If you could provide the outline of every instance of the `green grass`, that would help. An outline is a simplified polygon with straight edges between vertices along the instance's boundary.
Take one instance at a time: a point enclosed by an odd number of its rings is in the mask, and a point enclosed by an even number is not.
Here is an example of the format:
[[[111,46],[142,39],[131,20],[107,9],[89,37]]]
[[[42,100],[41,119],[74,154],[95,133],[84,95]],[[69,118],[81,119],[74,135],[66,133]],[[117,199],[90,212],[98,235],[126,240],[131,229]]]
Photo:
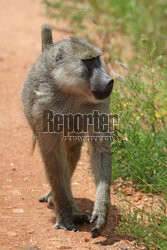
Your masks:
[[[132,126],[127,126],[124,132],[126,135],[127,141],[122,140],[114,142],[112,147],[113,157],[113,179],[118,179],[116,178],[121,177],[125,180],[127,178],[134,182],[136,186],[145,192],[162,193],[167,196],[167,148],[166,150],[167,140],[166,133],[158,130],[155,134],[151,134],[147,132],[143,132],[139,127],[139,125],[135,124]]]
[[[121,235],[127,235],[133,238],[138,243],[144,245],[149,249],[157,249],[166,250],[167,248],[167,218],[163,213],[161,210],[158,214],[157,212],[156,215],[153,211],[152,214],[147,213],[139,209],[134,209],[133,213],[131,208],[130,207],[128,211],[122,210],[122,214],[120,223],[116,230],[117,233]]]

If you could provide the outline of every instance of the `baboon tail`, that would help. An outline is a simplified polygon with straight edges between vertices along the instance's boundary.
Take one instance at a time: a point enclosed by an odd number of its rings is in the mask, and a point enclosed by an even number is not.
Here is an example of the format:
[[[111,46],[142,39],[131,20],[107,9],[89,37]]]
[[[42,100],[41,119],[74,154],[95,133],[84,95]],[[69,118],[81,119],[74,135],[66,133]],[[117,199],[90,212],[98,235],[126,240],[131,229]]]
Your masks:
[[[35,148],[37,140],[36,134],[35,136],[33,133],[32,140],[31,153],[31,155],[33,155]]]
[[[48,48],[48,46],[53,44],[52,31],[51,27],[48,25],[44,25],[43,24],[41,33],[42,41],[42,52],[43,50]]]

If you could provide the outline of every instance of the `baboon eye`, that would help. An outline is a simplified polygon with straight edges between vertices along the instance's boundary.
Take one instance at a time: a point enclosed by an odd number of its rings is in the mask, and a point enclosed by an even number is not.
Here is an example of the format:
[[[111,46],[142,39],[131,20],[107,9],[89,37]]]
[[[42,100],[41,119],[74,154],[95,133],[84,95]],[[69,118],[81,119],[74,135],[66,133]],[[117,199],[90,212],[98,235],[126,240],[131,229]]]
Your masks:
[[[99,55],[98,57],[89,59],[82,59],[82,61],[88,70],[90,70],[96,67],[99,67],[101,65]]]

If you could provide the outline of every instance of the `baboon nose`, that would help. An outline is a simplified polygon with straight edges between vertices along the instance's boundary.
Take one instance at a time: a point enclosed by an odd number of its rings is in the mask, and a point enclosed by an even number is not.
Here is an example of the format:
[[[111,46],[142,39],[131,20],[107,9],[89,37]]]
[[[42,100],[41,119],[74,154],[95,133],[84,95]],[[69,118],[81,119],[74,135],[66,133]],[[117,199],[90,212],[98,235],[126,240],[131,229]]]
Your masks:
[[[111,94],[113,87],[114,80],[112,79],[111,78],[108,82],[103,85],[103,91],[101,88],[100,90],[98,89],[92,91],[92,92],[96,99],[101,99],[101,100],[106,98],[109,97],[110,93]]]
[[[107,90],[111,92],[113,88],[114,80],[112,78],[108,83],[106,87]]]

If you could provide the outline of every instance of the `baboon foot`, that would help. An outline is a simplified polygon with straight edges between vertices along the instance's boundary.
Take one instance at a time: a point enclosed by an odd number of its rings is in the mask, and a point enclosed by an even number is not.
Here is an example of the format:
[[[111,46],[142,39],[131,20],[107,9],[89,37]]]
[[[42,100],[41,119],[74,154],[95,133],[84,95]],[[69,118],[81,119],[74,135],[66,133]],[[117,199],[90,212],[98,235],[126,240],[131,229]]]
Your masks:
[[[105,225],[106,221],[106,215],[107,214],[103,213],[97,211],[94,211],[90,220],[90,224],[91,223],[95,221],[96,221],[96,223],[95,227],[91,230],[92,234],[92,236],[90,237],[94,238],[98,237],[101,233],[101,232],[103,229]]]
[[[73,231],[77,231],[79,230],[75,225],[75,223],[81,224],[82,223],[89,223],[89,219],[87,215],[83,213],[82,213],[79,211],[78,211],[74,213],[70,218],[65,216],[62,216],[62,220],[61,217],[58,217],[56,222],[55,227],[56,229],[60,229]]]
[[[76,223],[81,224],[85,223],[89,223],[90,222],[88,216],[86,214],[79,212],[75,213],[74,212],[73,218],[73,222]]]
[[[49,192],[40,197],[39,201],[42,202],[49,202],[47,203],[51,206],[54,206],[54,203],[52,197],[52,191],[49,191]]]
[[[63,220],[61,223],[58,219],[55,225],[55,229],[60,229],[72,231],[79,231],[79,229],[74,225],[72,220],[67,219],[63,219]]]

